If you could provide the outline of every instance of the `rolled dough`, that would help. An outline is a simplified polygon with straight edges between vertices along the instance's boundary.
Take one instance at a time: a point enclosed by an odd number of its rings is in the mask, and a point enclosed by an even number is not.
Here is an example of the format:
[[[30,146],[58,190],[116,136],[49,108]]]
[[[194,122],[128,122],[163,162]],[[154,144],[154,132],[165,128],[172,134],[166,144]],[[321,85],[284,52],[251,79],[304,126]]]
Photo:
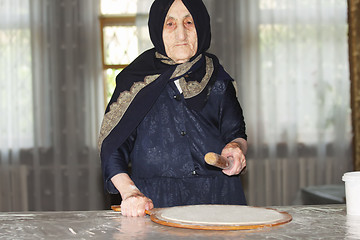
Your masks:
[[[270,224],[279,221],[283,219],[283,214],[275,210],[263,208],[237,205],[191,205],[187,206],[182,206],[166,208],[162,209],[158,214],[163,220],[191,224],[221,225],[249,225]]]

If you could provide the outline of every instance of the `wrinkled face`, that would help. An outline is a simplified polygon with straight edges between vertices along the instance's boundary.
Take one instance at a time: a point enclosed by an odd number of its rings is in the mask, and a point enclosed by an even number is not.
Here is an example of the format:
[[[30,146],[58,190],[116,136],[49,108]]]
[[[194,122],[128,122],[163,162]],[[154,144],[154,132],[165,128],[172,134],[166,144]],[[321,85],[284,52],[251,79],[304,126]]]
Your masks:
[[[163,30],[163,38],[165,49],[166,55],[177,63],[183,63],[188,61],[192,57],[196,54],[198,46],[198,42],[196,30],[193,19],[190,13],[185,6],[181,0],[175,0],[171,6],[168,12],[164,23]]]

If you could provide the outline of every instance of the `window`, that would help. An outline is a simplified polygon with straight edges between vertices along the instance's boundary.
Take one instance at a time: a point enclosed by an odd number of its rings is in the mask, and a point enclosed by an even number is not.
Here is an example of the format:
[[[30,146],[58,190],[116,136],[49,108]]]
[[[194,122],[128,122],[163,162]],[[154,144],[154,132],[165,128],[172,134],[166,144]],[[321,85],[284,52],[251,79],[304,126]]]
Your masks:
[[[104,74],[104,87],[105,105],[108,103],[115,87],[115,80],[116,76],[144,50],[150,47],[150,41],[147,32],[141,31],[146,27],[148,7],[151,1],[147,0],[100,0],[101,10],[100,22],[102,41],[102,59]],[[140,5],[144,8],[143,12],[138,5]]]
[[[26,148],[30,147],[34,144],[33,139],[33,108],[32,101],[33,97],[32,93],[31,42],[31,38],[29,20],[30,16],[28,4],[23,4],[17,9],[12,2],[0,2],[0,14],[2,18],[0,26],[0,67],[1,71],[0,84],[0,111],[2,115],[0,119],[0,148],[10,149],[11,148]]]
[[[278,128],[273,128],[273,132],[269,132],[268,141],[272,141],[277,133],[279,139],[284,139],[287,123],[292,122],[294,126],[301,126],[296,135],[299,142],[314,143],[321,141],[329,142],[333,141],[337,126],[337,111],[348,108],[347,99],[348,95],[344,95],[348,89],[347,34],[348,28],[346,22],[346,1],[334,1],[321,5],[314,4],[314,1],[303,1],[295,2],[272,0],[260,0],[259,5],[260,15],[259,34],[260,40],[261,80],[264,87],[261,94],[264,98],[262,104],[267,121],[266,125],[270,125],[274,122],[279,122]],[[343,115],[351,116],[344,111]],[[320,128],[324,130],[318,134]],[[275,110],[276,115],[272,115]]]

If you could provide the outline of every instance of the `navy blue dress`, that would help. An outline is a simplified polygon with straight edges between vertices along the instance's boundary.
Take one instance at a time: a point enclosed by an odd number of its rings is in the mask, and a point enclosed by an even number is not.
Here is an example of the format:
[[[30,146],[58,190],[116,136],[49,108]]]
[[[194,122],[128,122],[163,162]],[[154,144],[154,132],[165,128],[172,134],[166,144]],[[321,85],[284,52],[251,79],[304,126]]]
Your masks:
[[[240,176],[226,176],[220,169],[207,165],[204,160],[204,155],[209,151],[220,153],[224,146],[235,138],[246,138],[245,129],[245,124],[241,107],[237,100],[232,80],[221,67],[218,76],[212,88],[205,106],[199,111],[189,108],[173,81],[169,81],[167,85],[144,119],[132,134],[111,157],[109,162],[111,171],[105,185],[109,193],[119,193],[109,179],[119,173],[128,173],[141,192],[153,201],[155,207],[165,207],[195,204],[246,204]],[[130,162],[131,172],[128,167]]]

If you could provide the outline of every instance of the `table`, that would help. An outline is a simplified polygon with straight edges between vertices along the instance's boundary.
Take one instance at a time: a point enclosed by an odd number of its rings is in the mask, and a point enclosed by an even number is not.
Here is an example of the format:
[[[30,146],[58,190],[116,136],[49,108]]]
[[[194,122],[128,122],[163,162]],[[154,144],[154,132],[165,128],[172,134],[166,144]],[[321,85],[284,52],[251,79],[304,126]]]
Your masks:
[[[292,215],[293,219],[290,223],[278,226],[254,230],[224,231],[193,230],[170,227],[160,225],[151,221],[149,216],[137,218],[131,218],[123,217],[120,213],[111,211],[80,211],[58,212],[30,212],[8,213],[0,213],[0,239],[123,239],[167,239],[248,239],[354,239],[360,239],[360,217],[351,217],[346,215],[345,204],[335,204],[333,205],[315,205],[270,207],[281,211],[285,211]]]
[[[318,205],[319,204],[345,204],[345,186],[344,184],[341,184],[337,185],[325,185],[309,186],[302,189],[301,190],[301,199],[303,204],[305,205],[314,204]]]

